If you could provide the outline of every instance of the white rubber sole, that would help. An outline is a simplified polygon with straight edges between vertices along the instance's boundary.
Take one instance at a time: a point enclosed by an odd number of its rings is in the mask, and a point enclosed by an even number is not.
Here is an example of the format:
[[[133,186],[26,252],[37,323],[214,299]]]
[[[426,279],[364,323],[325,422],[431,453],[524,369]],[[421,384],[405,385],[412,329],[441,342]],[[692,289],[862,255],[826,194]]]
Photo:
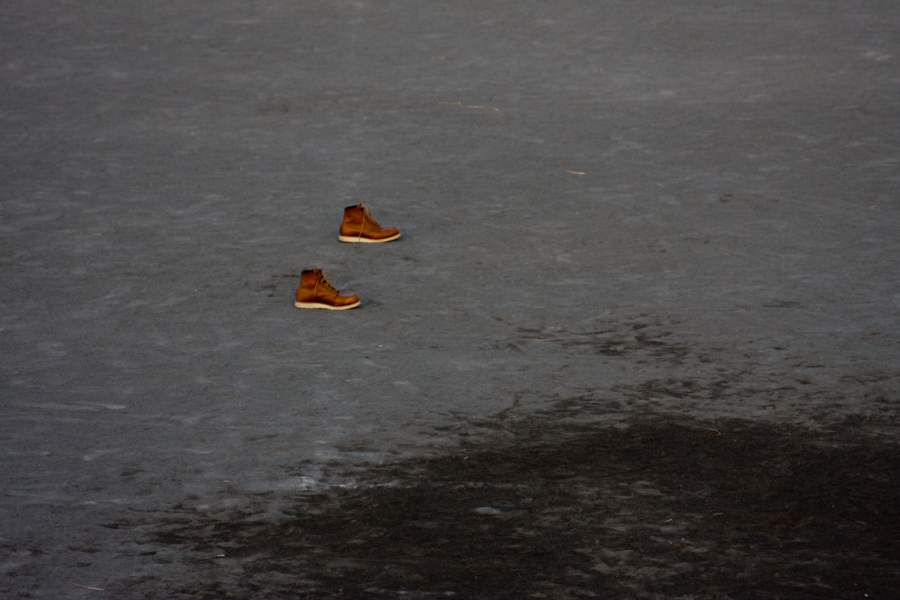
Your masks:
[[[361,301],[345,306],[333,306],[321,303],[297,302],[295,300],[295,307],[299,309],[316,309],[339,310],[346,310],[354,308],[360,305]]]
[[[401,237],[400,233],[395,235],[387,238],[381,239],[371,239],[362,237],[354,236],[347,236],[339,235],[338,239],[342,242],[349,243],[383,243],[395,240]]]

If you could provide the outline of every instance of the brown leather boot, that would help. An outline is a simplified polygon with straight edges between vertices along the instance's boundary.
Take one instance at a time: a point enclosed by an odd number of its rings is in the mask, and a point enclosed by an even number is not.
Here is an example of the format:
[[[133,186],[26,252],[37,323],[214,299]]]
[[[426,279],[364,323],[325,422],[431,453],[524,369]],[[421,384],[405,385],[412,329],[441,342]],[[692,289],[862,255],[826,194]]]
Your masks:
[[[339,231],[339,241],[353,243],[382,243],[398,239],[401,234],[396,227],[382,228],[371,216],[368,210],[364,209],[362,205],[358,205],[345,208],[344,215]]]
[[[300,284],[296,292],[295,301],[295,307],[303,309],[311,309],[318,308],[332,310],[345,310],[360,306],[360,300],[355,294],[347,295],[340,294],[328,281],[322,269],[314,269],[302,271]]]

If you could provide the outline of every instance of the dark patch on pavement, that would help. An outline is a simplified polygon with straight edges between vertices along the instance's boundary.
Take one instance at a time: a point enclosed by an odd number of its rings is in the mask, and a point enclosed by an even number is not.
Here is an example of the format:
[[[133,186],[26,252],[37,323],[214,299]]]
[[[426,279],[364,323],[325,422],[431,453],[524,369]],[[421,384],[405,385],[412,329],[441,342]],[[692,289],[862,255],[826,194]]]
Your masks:
[[[270,507],[278,502],[271,494],[255,497],[255,507],[221,514],[180,506],[157,522],[119,522],[115,527],[141,527],[154,545],[173,546],[186,554],[198,575],[193,581],[168,582],[170,597],[215,598],[572,598],[577,597],[664,598],[885,598],[900,588],[900,449],[891,439],[855,439],[856,423],[820,431],[736,421],[714,424],[653,418],[614,427],[549,420],[545,417],[502,421],[498,438],[449,455],[369,466],[352,487],[333,487],[294,498],[273,514]],[[146,579],[132,584],[158,590],[161,583]]]

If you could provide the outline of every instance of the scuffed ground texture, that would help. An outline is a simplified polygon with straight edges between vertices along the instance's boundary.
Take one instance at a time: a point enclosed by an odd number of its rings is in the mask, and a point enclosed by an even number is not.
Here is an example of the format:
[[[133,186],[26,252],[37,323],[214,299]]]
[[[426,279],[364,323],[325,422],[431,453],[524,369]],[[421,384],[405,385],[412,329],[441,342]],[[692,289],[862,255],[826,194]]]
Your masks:
[[[0,597],[61,599],[430,597],[789,598],[896,598],[900,349],[900,5],[896,0],[154,0],[0,0]],[[292,299],[302,269],[324,268],[338,289],[360,295],[361,307],[340,313],[295,310]],[[404,237],[382,245],[340,244],[336,234],[344,207],[359,203]]]
[[[547,415],[520,423],[496,423],[505,435],[486,447],[479,445],[451,456],[402,462],[370,469],[353,485],[305,495],[281,507],[281,515],[271,515],[272,497],[260,496],[241,510],[218,512],[181,504],[162,517],[129,519],[108,526],[142,533],[147,556],[175,547],[191,574],[167,591],[172,598],[624,598],[891,598],[900,586],[900,450],[895,443],[855,438],[853,423],[817,433],[730,421],[713,427],[699,422],[644,421],[612,429],[547,422]],[[123,590],[153,590],[166,578],[149,576],[125,583]]]

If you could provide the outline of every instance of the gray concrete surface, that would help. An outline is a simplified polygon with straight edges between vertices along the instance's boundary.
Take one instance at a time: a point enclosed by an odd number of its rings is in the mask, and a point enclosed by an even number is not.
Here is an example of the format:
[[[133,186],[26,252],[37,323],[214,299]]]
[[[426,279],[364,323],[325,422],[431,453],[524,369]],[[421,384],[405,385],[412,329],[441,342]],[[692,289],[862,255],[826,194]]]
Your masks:
[[[592,407],[581,418],[613,423],[644,413],[796,424],[816,430],[853,417],[861,435],[896,435],[900,358],[900,5],[889,0],[732,2],[710,0],[374,2],[259,0],[127,2],[0,2],[0,489],[0,590],[9,597],[103,597],[117,582],[150,569],[133,539],[103,523],[178,505],[228,506],[253,493],[287,494],[353,480],[342,467],[440,452],[496,416],[524,417],[566,400]],[[362,307],[342,313],[295,310],[291,299],[302,269],[324,267],[337,287],[361,295]],[[342,207],[358,202],[405,234],[397,243],[360,247],[336,242]]]

